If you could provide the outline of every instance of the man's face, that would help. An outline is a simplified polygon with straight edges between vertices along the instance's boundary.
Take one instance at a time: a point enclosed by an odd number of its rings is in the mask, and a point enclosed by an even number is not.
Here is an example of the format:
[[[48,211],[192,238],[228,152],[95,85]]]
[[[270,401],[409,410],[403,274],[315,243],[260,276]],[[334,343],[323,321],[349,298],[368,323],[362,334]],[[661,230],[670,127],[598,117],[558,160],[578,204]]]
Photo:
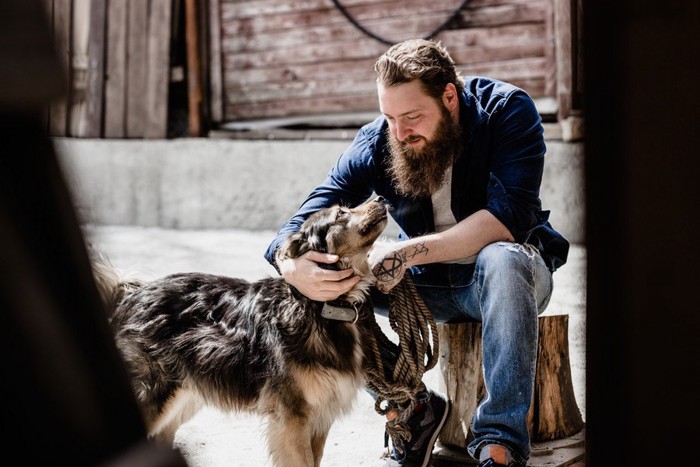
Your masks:
[[[378,84],[378,91],[380,110],[386,118],[392,135],[405,147],[418,151],[429,141],[442,117],[442,110],[439,102],[424,92],[419,81],[415,80],[411,82],[388,87]]]
[[[424,93],[418,80],[390,87],[378,86],[380,109],[387,119],[389,146],[391,157],[389,171],[396,187],[403,195],[411,197],[428,196],[435,192],[443,182],[445,172],[460,153],[462,140],[460,127],[456,121],[456,106],[458,106],[456,94],[449,90],[442,100],[437,100]]]

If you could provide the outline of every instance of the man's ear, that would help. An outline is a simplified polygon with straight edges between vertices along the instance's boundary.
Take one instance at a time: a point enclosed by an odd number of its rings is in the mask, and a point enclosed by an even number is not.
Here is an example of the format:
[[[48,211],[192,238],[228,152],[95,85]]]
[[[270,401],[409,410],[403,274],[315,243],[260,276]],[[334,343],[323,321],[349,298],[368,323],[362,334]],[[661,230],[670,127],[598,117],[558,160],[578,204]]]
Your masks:
[[[448,83],[446,86],[442,96],[443,105],[450,111],[454,111],[459,105],[459,101],[457,93],[457,89],[453,83]]]

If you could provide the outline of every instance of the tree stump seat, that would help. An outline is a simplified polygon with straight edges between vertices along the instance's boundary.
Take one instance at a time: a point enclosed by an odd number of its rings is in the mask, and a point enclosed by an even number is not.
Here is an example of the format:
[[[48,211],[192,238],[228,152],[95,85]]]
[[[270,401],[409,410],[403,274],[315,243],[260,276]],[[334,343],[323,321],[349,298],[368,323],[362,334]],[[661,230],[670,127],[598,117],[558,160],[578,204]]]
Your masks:
[[[539,334],[536,376],[533,400],[528,417],[528,422],[532,442],[540,442],[567,438],[582,431],[584,424],[574,394],[569,357],[568,330],[568,315],[543,315],[539,319]],[[464,450],[470,439],[470,422],[478,402],[484,394],[481,348],[481,323],[438,324],[440,352],[439,361],[442,376],[441,389],[452,402],[452,407],[439,438],[440,445],[450,449]]]

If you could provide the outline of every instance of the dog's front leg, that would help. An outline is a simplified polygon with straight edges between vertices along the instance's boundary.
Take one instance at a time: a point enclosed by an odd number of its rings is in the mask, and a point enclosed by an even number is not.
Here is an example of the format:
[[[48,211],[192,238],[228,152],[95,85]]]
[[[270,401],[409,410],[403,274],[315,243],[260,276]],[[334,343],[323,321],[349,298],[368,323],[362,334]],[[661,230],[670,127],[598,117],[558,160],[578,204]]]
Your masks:
[[[313,454],[314,462],[314,467],[320,467],[328,434],[328,431],[326,431],[322,434],[318,434],[312,437],[311,441],[311,445]]]
[[[312,444],[311,429],[307,419],[299,416],[291,415],[287,414],[286,416],[276,417],[270,417],[267,430],[267,440],[272,462],[275,467],[310,467],[320,465],[315,462]]]

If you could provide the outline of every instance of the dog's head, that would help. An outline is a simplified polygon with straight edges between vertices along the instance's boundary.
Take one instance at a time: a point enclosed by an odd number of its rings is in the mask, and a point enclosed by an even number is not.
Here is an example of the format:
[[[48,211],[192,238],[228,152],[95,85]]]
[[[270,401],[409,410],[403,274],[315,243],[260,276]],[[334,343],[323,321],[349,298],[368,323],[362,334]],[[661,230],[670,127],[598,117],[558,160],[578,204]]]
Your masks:
[[[349,208],[337,205],[320,210],[311,215],[303,224],[298,232],[291,235],[279,251],[281,257],[296,258],[311,250],[337,255],[339,259],[337,263],[330,265],[333,269],[343,269],[352,268],[362,279],[355,290],[361,289],[360,293],[365,293],[368,286],[375,282],[367,261],[367,254],[374,243],[382,233],[387,224],[387,206],[383,198],[377,197],[354,208]]]

